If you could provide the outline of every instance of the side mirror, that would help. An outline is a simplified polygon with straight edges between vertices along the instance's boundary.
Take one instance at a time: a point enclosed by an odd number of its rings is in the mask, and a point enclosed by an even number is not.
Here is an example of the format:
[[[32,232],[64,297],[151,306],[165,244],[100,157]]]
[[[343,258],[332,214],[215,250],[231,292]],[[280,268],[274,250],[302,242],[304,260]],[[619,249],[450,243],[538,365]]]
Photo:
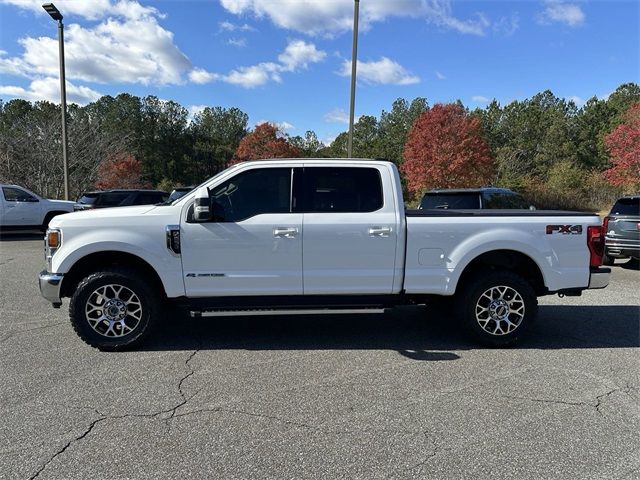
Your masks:
[[[207,187],[201,187],[198,191],[196,195],[194,207],[193,218],[195,222],[208,222],[212,220],[211,203],[210,198],[209,191]]]

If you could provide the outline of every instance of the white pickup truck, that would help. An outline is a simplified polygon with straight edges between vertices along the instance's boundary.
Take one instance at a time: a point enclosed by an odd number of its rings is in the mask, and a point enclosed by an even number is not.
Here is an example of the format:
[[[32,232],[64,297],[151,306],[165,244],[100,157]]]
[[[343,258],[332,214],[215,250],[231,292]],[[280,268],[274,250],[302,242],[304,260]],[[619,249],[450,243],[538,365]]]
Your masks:
[[[66,213],[73,212],[75,203],[71,201],[55,200],[46,199],[39,196],[23,187],[14,185],[0,184],[0,230],[11,230],[40,229],[45,230],[51,219],[57,215]]]
[[[70,297],[70,318],[75,331],[88,344],[109,351],[139,346],[164,310],[165,302],[174,302],[187,308],[193,316],[367,312],[374,312],[402,304],[427,304],[435,297],[450,297],[463,326],[482,343],[497,346],[509,345],[521,338],[536,317],[537,297],[550,294],[579,295],[583,289],[607,287],[611,269],[601,267],[603,239],[599,216],[573,212],[514,210],[405,210],[397,167],[388,161],[345,159],[292,159],[241,163],[223,171],[186,196],[170,204],[139,206],[71,213],[53,218],[44,241],[47,269],[39,275],[41,294],[57,308],[64,297]]]

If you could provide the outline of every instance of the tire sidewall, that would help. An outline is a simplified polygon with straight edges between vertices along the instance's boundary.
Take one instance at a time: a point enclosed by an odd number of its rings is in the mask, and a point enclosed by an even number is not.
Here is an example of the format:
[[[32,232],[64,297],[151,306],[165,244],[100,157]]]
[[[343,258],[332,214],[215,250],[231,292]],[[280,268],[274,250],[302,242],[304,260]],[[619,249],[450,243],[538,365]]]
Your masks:
[[[462,310],[462,320],[465,328],[474,339],[487,346],[498,347],[510,346],[518,342],[529,330],[537,317],[537,297],[531,285],[521,277],[510,272],[491,272],[491,273],[477,277],[468,284],[468,289],[460,306]],[[525,314],[519,326],[513,331],[504,335],[493,335],[483,329],[477,321],[475,311],[477,302],[482,294],[489,289],[497,286],[507,286],[519,293],[523,300],[525,307]]]
[[[102,350],[110,351],[127,349],[139,345],[147,335],[150,329],[150,325],[157,310],[157,306],[151,291],[135,272],[117,271],[104,271],[90,275],[80,282],[70,302],[70,314],[71,322],[77,334],[88,344]],[[101,335],[92,328],[86,317],[86,305],[90,295],[97,289],[108,284],[115,284],[122,285],[134,292],[140,300],[142,307],[142,315],[140,321],[133,331],[122,337],[113,338]]]

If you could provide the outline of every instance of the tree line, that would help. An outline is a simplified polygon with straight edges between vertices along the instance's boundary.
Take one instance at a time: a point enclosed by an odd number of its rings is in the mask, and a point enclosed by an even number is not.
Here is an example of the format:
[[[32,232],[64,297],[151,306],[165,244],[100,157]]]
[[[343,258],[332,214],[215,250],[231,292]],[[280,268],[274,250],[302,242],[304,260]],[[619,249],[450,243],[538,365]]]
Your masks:
[[[415,201],[425,189],[485,185],[505,186],[520,190],[541,206],[602,209],[615,195],[640,188],[640,106],[640,86],[626,82],[605,99],[593,97],[581,107],[548,91],[503,105],[494,100],[484,108],[468,109],[459,101],[452,104],[430,106],[426,98],[398,99],[378,116],[362,115],[354,126],[354,157],[390,159],[400,167],[409,201]],[[197,184],[235,162],[263,158],[304,157],[346,157],[347,132],[340,133],[329,145],[323,144],[312,130],[300,136],[291,136],[266,123],[250,130],[247,114],[237,108],[207,107],[194,115],[177,102],[161,100],[154,96],[139,97],[124,93],[115,97],[105,96],[85,106],[71,105],[68,111],[69,167],[72,196],[93,188],[148,186],[169,190],[174,186]],[[61,197],[62,187],[60,107],[50,102],[30,102],[18,99],[0,103],[0,181],[23,185],[46,197]]]

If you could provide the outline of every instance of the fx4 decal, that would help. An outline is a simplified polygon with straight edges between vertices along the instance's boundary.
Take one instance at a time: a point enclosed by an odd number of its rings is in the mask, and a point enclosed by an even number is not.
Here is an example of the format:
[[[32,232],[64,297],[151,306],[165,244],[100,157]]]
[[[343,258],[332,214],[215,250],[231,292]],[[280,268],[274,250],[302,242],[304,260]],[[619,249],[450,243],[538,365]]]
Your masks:
[[[554,234],[575,235],[582,235],[582,225],[546,225],[546,234]]]

